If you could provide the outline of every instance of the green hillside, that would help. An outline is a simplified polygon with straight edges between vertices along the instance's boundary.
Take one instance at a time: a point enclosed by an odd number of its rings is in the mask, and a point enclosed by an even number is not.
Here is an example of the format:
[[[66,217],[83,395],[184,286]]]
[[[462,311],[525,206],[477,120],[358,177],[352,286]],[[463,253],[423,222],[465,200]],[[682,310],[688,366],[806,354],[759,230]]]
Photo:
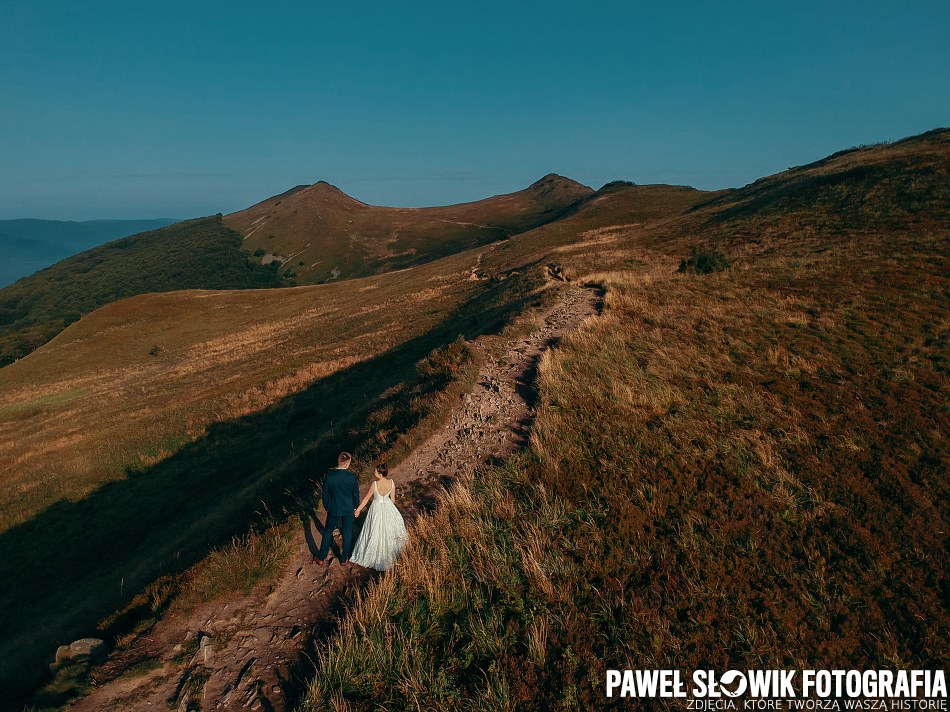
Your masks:
[[[242,237],[223,225],[220,215],[187,221],[122,239],[85,251],[0,290],[0,367],[28,354],[84,315],[108,303],[139,294],[196,288],[215,289],[237,289],[275,287],[286,283],[274,267],[263,266],[242,252]]]
[[[170,219],[65,221],[34,219],[16,219],[12,220],[0,220],[0,251],[4,259],[0,263],[0,288],[79,252],[102,244],[106,242],[149,230],[159,229],[178,221]]]
[[[125,238],[82,252],[0,290],[0,366],[6,365],[38,348],[71,323],[100,306],[137,294],[185,289],[239,289],[289,286],[352,278],[406,268],[498,240],[550,222],[594,194],[590,188],[553,174],[518,192],[454,206],[418,209],[369,207],[324,182],[299,187],[235,214],[192,220]],[[41,221],[15,221],[14,228],[31,237],[33,249],[51,249],[55,227],[33,224]],[[22,252],[29,244],[14,240]]]

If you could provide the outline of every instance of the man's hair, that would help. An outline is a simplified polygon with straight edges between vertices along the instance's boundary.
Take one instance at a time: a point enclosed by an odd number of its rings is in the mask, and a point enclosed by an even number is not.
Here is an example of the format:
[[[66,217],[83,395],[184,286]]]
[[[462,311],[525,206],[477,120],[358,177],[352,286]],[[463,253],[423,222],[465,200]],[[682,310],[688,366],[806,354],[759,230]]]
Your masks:
[[[352,456],[347,452],[344,451],[339,454],[338,459],[338,466],[343,467],[347,466],[352,460]]]

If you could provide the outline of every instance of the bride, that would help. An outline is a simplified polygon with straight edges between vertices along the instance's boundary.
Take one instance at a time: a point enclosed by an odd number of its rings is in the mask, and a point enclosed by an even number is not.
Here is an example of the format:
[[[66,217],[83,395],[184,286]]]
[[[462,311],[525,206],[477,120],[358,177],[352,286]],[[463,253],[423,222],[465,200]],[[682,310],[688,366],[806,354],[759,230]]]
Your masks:
[[[379,570],[387,570],[391,568],[405,543],[407,533],[403,518],[395,504],[395,485],[388,476],[388,466],[383,462],[374,471],[375,480],[354,513],[358,517],[371,501],[373,502],[350,560],[362,566]]]

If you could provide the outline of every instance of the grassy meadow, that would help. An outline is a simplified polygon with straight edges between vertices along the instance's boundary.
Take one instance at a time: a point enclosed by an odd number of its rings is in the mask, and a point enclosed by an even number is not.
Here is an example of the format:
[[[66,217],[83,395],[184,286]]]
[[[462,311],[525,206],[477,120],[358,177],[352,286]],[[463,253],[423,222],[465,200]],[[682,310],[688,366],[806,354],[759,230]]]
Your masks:
[[[3,369],[0,406],[0,573],[18,584],[0,594],[0,605],[18,613],[0,625],[0,683],[16,680],[26,689],[41,678],[44,661],[59,643],[90,631],[101,620],[107,637],[118,638],[154,618],[152,606],[133,603],[141,592],[165,605],[188,594],[191,577],[169,579],[164,575],[185,570],[208,552],[247,531],[249,521],[262,521],[262,500],[273,511],[308,493],[341,446],[368,457],[385,451],[395,462],[441,421],[460,382],[439,366],[414,367],[454,341],[497,331],[530,306],[551,298],[546,296],[545,239],[530,249],[508,253],[509,241],[455,255],[403,271],[335,284],[278,289],[193,291],[143,295],[108,305],[77,322],[28,357]],[[607,210],[595,204],[592,224],[680,210],[702,193],[662,188],[676,196],[665,208],[634,191]],[[49,580],[70,581],[69,587],[50,588]]]
[[[533,301],[544,276],[524,273],[482,283],[470,279],[471,254],[415,271],[338,284],[277,290],[197,291],[142,296],[112,304],[75,324],[35,353],[4,369],[0,397],[0,513],[0,577],[12,583],[0,593],[0,605],[11,614],[0,620],[0,687],[33,685],[56,646],[85,633],[161,575],[184,569],[270,512],[280,513],[298,497],[309,495],[341,447],[371,451],[410,446],[402,434],[445,406],[437,392],[448,384],[435,366],[417,374],[416,364],[456,340],[498,330]]]
[[[103,484],[154,464],[207,433],[210,424],[260,412],[328,376],[374,358],[433,329],[470,295],[472,287],[463,263],[455,274],[419,275],[418,281],[389,280],[280,290],[189,291],[144,295],[112,304],[78,322],[30,358],[4,368],[0,394],[0,531],[27,520],[55,501],[80,499]],[[404,299],[417,299],[419,307],[406,320],[392,318]]]
[[[303,527],[309,537],[311,521],[319,510],[319,480],[327,462],[332,462],[337,451],[329,449],[306,456],[312,464],[319,456],[321,464],[309,470],[297,462],[282,479],[288,485],[280,497],[274,497],[272,478],[268,478],[271,488],[259,487],[259,494],[267,498],[274,509],[266,503],[247,520],[229,523],[239,532],[228,541],[214,547],[196,563],[181,571],[178,566],[136,591],[124,605],[97,623],[95,634],[107,640],[122,660],[124,678],[161,665],[135,646],[148,639],[157,623],[170,618],[172,623],[193,620],[200,607],[209,604],[237,610],[248,602],[241,597],[260,596],[267,586],[282,575],[293,547],[293,538]],[[354,443],[355,469],[368,478],[374,461],[398,462],[440,426],[455,403],[471,389],[484,354],[461,337],[432,351],[415,364],[415,374],[380,397],[366,416],[343,434]],[[111,676],[109,670],[91,669],[81,663],[61,668],[31,696],[27,709],[45,712],[60,709],[65,703],[85,695]],[[511,333],[521,333],[532,321],[512,315],[499,334],[482,337],[481,342],[492,350],[492,344],[511,337]],[[553,295],[543,292],[531,306],[543,306]],[[197,639],[186,645],[185,659],[197,652]],[[415,506],[426,507],[429,501],[418,501]]]
[[[539,380],[540,406],[530,449],[503,467],[462,475],[437,512],[419,525],[399,565],[360,598],[321,658],[304,707],[309,710],[403,709],[589,709],[609,706],[603,688],[607,668],[942,668],[950,656],[947,599],[950,446],[948,348],[950,138],[945,130],[910,141],[852,152],[756,184],[674,219],[590,230],[584,239],[554,248],[568,275],[606,287],[605,310],[542,360]],[[697,243],[722,249],[735,262],[724,271],[700,276],[676,270]],[[532,232],[515,249],[529,249]],[[555,233],[566,221],[539,230]]]

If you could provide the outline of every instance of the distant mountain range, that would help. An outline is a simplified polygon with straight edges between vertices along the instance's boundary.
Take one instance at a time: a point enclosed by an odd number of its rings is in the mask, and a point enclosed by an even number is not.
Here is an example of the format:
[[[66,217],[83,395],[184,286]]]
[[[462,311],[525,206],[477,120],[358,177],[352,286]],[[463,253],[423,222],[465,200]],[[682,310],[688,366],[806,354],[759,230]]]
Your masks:
[[[51,263],[52,246],[59,245],[73,255],[0,290],[0,367],[26,355],[81,317],[106,304],[139,294],[187,289],[241,289],[314,284],[378,274],[423,263],[506,238],[554,221],[596,194],[593,189],[552,173],[520,191],[453,206],[425,208],[371,207],[325,182],[297,187],[235,214],[185,221],[162,227],[155,221],[99,221],[95,223],[59,223],[77,228],[70,243],[70,229],[49,221],[8,221],[0,226],[18,237],[0,241],[46,257]],[[136,225],[157,228],[105,244],[95,225],[128,231]],[[100,245],[75,254],[82,240]],[[9,260],[26,270],[25,258]]]
[[[159,219],[66,221],[31,219],[0,220],[0,249],[3,253],[3,259],[0,263],[0,288],[77,253],[113,240],[137,233],[156,229],[175,223],[176,219],[160,218]]]

